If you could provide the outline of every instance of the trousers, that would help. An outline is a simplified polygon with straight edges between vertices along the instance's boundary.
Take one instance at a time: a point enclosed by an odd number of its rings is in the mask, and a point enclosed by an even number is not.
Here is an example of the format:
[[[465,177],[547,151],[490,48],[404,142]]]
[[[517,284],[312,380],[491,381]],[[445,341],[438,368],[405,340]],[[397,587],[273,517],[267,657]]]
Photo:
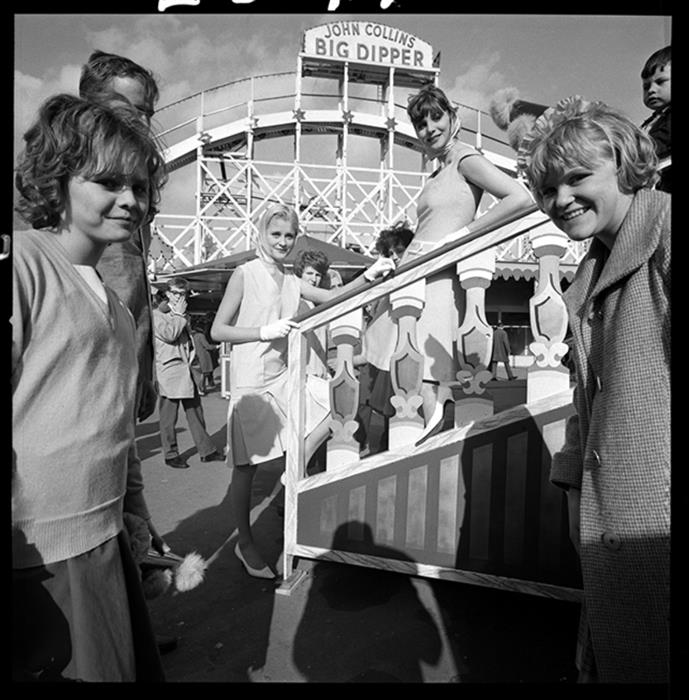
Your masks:
[[[201,457],[209,456],[216,448],[207,432],[200,396],[195,389],[193,398],[175,399],[159,396],[159,416],[161,440],[165,459],[169,459],[179,456],[175,427],[177,422],[180,403],[184,410],[193,440]]]

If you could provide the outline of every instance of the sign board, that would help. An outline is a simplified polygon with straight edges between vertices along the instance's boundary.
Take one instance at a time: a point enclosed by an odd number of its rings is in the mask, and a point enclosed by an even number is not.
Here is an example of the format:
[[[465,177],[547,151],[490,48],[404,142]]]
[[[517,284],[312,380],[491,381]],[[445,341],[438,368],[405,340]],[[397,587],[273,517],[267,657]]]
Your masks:
[[[320,57],[344,62],[374,64],[420,70],[433,70],[433,51],[430,45],[411,34],[390,26],[368,21],[350,20],[343,20],[314,27],[304,32],[302,52],[310,57]]]

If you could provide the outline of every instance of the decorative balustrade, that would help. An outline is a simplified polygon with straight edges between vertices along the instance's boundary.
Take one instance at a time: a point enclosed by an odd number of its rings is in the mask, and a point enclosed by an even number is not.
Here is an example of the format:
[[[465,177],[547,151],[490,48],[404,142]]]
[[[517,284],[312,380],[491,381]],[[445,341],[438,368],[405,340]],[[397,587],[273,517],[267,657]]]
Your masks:
[[[523,551],[524,528],[540,528],[547,554],[540,554],[552,563],[570,546],[562,527],[562,494],[547,482],[550,456],[563,444],[565,417],[572,412],[568,373],[559,363],[567,348],[563,341],[567,325],[559,284],[558,265],[567,241],[533,206],[497,227],[483,228],[458,241],[401,266],[392,277],[349,292],[298,317],[299,327],[289,337],[289,374],[288,441],[286,465],[284,572],[289,579],[295,556],[306,556],[310,546],[299,542],[300,522],[320,523],[318,556],[323,556],[322,539],[346,515],[350,521],[362,520],[388,533],[394,518],[390,503],[398,501],[400,484],[409,491],[399,506],[406,510],[413,498],[417,533],[407,544],[415,554],[414,573],[468,581],[466,566],[489,583],[555,596],[562,585],[554,569],[533,569],[532,553]],[[528,233],[539,264],[539,277],[530,309],[536,362],[527,379],[528,404],[505,423],[493,413],[493,400],[482,392],[488,379],[493,331],[485,320],[485,292],[493,276],[496,246]],[[444,432],[419,447],[413,447],[424,428],[419,409],[424,358],[416,340],[416,323],[425,306],[425,278],[448,268],[454,268],[465,293],[464,315],[459,326],[457,346],[460,364],[455,390],[455,430]],[[389,451],[361,460],[359,445],[354,437],[360,392],[352,360],[363,331],[362,307],[388,295],[398,336],[390,367],[396,413],[390,420]],[[519,550],[519,565],[512,569],[499,557],[487,554],[487,563],[459,557],[454,564],[427,551],[423,527],[438,527],[441,521],[451,529],[459,526],[460,511],[438,512],[447,499],[442,490],[443,479],[457,492],[459,462],[446,456],[424,460],[425,450],[453,443],[460,452],[477,425],[486,440],[467,464],[465,476],[475,487],[473,538],[488,543],[493,526],[481,514],[481,504],[494,503],[495,493],[506,501],[491,512],[502,522],[513,517],[522,534],[504,531],[505,542]],[[304,443],[305,398],[302,386],[306,360],[306,333],[329,323],[331,343],[336,349],[336,368],[331,381],[331,438],[328,443],[327,472],[306,477]],[[525,516],[523,496],[536,483],[541,493],[537,515]],[[352,474],[376,484],[374,496],[366,496],[363,486],[350,490]],[[575,599],[577,585],[571,565],[565,581],[574,587],[562,595]],[[504,583],[513,576],[540,579],[539,585]],[[382,463],[392,469],[388,481],[373,474]],[[373,549],[363,565],[388,565],[377,560]],[[491,442],[490,426],[500,426],[502,437]],[[448,531],[435,533],[433,542],[447,541]],[[430,502],[427,484],[441,485]],[[314,489],[321,489],[317,505],[308,495]],[[341,504],[340,486],[349,493],[347,504]],[[346,553],[334,552],[331,558],[348,560]],[[407,455],[417,455],[417,461],[401,462]],[[455,532],[451,548],[458,546],[459,535]],[[538,420],[528,412],[538,405]],[[505,450],[512,456],[504,463]]]
[[[527,403],[549,394],[567,390],[570,383],[569,371],[560,362],[569,347],[563,342],[567,331],[567,314],[560,287],[559,261],[567,249],[567,236],[550,224],[533,231],[530,235],[532,250],[538,261],[539,267],[536,290],[529,302],[530,323],[534,340],[528,347],[537,360],[528,370],[527,393]]]
[[[463,394],[455,403],[455,426],[459,427],[479,418],[493,414],[493,400],[484,396],[486,383],[493,377],[490,368],[492,349],[493,328],[486,322],[485,307],[485,290],[490,286],[495,268],[495,249],[493,248],[457,264],[456,270],[460,283],[466,294],[464,318],[458,330],[457,353],[460,369],[457,375]]]

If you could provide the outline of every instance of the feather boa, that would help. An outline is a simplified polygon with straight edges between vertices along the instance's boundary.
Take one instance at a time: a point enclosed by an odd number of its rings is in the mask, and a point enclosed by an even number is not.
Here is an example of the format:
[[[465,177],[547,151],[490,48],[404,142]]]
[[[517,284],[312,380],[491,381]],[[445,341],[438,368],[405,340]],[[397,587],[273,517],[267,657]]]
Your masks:
[[[140,568],[145,598],[150,599],[158,597],[166,592],[174,585],[175,592],[186,592],[198,586],[204,580],[207,563],[198,553],[194,552],[182,557],[170,552],[161,555],[151,547],[151,537],[146,523],[141,517],[128,513],[124,513],[124,520],[129,536],[133,558]]]

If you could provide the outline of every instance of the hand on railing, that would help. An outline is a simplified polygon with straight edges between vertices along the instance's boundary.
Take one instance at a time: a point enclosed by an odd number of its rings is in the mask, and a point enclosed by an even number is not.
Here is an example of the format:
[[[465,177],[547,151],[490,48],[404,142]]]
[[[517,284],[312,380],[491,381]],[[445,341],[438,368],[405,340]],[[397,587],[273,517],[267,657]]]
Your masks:
[[[380,256],[367,270],[364,271],[363,276],[367,281],[372,282],[379,277],[384,277],[394,272],[395,268],[394,259]]]
[[[288,318],[285,318],[260,327],[259,334],[260,341],[267,341],[286,337],[292,329],[298,328],[298,323]]]

